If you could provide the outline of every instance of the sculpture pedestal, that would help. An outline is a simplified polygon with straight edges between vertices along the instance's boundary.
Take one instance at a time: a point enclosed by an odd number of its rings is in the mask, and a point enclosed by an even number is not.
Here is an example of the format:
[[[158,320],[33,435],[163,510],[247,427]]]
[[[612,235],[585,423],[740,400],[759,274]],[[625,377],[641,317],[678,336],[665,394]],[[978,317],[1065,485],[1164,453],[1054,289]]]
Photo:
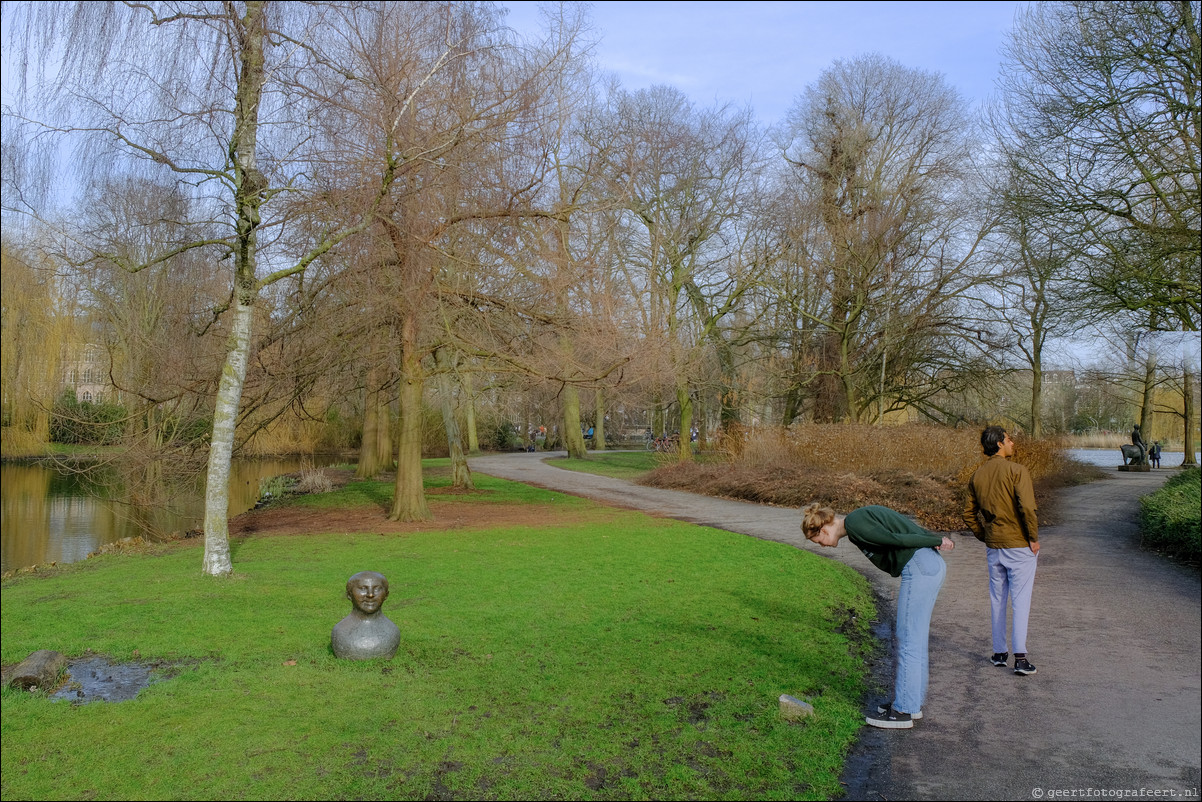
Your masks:
[[[1151,465],[1123,465],[1116,468],[1120,471],[1129,472],[1151,472]]]

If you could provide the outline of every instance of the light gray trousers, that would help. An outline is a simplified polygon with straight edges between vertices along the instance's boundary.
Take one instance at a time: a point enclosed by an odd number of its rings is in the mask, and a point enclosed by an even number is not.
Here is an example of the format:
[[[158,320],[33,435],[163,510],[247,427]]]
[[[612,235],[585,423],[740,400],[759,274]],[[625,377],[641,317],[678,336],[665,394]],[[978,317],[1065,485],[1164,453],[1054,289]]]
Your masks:
[[[991,602],[992,644],[994,653],[1007,653],[1006,628],[1007,606],[1011,613],[1011,645],[1014,654],[1025,654],[1030,607],[1038,557],[1027,547],[1004,549],[987,549],[987,557]]]

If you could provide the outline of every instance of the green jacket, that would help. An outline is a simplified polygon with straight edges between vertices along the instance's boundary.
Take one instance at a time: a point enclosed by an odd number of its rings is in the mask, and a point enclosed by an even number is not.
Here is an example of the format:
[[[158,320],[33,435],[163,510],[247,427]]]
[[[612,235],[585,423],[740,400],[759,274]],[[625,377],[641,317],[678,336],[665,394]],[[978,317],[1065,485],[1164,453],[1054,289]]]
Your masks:
[[[845,517],[844,526],[849,540],[860,549],[872,563],[896,578],[917,550],[921,548],[933,548],[941,545],[943,538],[930,532],[899,513],[886,507],[873,505],[854,510]]]
[[[993,549],[1025,548],[1038,541],[1038,525],[1036,505],[1031,477],[1026,467],[1012,462],[1000,455],[993,455],[977,469],[968,483],[968,496],[962,518],[975,536]]]

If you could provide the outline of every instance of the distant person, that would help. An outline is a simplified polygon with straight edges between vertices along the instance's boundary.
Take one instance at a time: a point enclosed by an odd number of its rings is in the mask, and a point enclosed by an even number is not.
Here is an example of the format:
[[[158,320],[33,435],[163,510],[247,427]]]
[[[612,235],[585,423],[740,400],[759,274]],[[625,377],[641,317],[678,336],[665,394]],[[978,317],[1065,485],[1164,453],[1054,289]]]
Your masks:
[[[867,506],[839,516],[830,508],[813,503],[803,510],[802,531],[807,539],[820,546],[834,548],[846,536],[877,567],[895,577],[901,577],[896,620],[897,660],[893,701],[866,717],[866,723],[875,727],[889,729],[912,728],[915,720],[921,719],[929,678],[928,640],[933,609],[946,573],[946,564],[936,550],[951,550],[955,543],[949,538],[931,533],[897,512],[882,506]]]
[[[1153,467],[1160,468],[1161,450],[1161,446],[1160,441],[1155,441],[1149,450],[1149,459]]]
[[[380,611],[388,595],[388,581],[382,574],[372,571],[362,571],[350,577],[346,585],[346,594],[353,606],[353,610],[332,629],[331,642],[335,656],[343,659],[362,660],[378,658],[392,659],[398,649],[400,638],[399,628]]]
[[[1013,672],[1022,675],[1036,674],[1036,667],[1029,661],[1026,643],[1030,608],[1039,550],[1037,512],[1031,477],[1026,467],[1009,461],[1014,452],[1014,443],[1002,427],[989,425],[981,434],[983,453],[990,458],[975,471],[968,485],[968,498],[962,518],[974,535],[986,545],[991,605],[992,655],[989,660],[996,666],[1006,666],[1008,658],[1006,633],[1007,601],[1011,612],[1011,642],[1014,652]]]

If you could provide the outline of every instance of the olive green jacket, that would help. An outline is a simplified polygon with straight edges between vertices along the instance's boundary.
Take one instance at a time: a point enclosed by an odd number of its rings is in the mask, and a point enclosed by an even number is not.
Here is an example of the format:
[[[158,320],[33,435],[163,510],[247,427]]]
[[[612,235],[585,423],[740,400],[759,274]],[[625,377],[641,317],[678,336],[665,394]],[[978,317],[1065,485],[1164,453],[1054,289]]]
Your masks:
[[[1012,462],[1000,455],[994,455],[977,469],[968,484],[968,496],[963,514],[963,520],[976,537],[990,548],[1000,549],[1028,547],[1038,540],[1037,512],[1031,477],[1026,467]]]
[[[919,548],[936,548],[942,544],[943,537],[930,532],[894,510],[882,506],[872,505],[857,509],[847,514],[844,520],[844,527],[849,540],[860,549],[875,566],[895,577],[899,576],[907,563]]]

